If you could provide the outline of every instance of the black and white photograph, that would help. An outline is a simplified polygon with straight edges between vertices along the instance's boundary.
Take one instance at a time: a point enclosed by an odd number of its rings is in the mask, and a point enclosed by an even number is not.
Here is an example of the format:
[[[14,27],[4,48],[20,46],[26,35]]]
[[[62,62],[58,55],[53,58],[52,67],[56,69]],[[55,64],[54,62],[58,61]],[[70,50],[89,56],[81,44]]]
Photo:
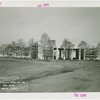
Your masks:
[[[60,7],[44,8],[22,7],[2,7],[0,10],[0,93],[53,93],[58,92],[56,93],[63,92],[100,92],[100,8],[98,7]]]

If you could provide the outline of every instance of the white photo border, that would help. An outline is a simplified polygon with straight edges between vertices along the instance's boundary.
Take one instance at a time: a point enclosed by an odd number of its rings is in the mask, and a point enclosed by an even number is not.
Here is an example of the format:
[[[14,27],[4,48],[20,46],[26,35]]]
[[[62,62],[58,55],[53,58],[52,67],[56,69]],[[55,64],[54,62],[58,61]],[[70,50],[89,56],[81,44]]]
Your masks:
[[[89,100],[99,100],[100,96],[100,93],[98,92],[76,92],[78,93],[70,92],[72,93],[66,92],[67,93],[63,92],[65,93],[0,93],[0,100],[27,100],[25,99],[30,100],[42,100],[40,99],[45,100],[82,100],[80,99]],[[39,7],[40,3],[42,5],[41,8],[52,7],[100,7],[100,0],[87,0],[89,1],[85,0],[0,0],[0,7]],[[86,94],[86,96],[80,97],[81,96],[76,97],[75,94],[79,94],[78,95],[82,94]],[[43,6],[44,4],[48,4],[44,6]]]

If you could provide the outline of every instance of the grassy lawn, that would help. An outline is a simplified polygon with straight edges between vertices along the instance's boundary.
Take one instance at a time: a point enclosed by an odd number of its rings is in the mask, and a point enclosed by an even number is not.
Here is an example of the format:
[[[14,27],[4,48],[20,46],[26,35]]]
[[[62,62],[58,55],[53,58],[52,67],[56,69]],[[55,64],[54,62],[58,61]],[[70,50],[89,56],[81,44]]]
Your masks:
[[[83,91],[87,91],[91,92],[100,91],[100,69],[100,62],[98,61],[51,61],[51,62],[32,60],[26,60],[7,58],[0,58],[0,89],[1,89],[0,92],[66,92]],[[16,88],[15,90],[11,90],[12,87]],[[1,88],[8,88],[6,90]],[[5,84],[5,86],[2,85]]]

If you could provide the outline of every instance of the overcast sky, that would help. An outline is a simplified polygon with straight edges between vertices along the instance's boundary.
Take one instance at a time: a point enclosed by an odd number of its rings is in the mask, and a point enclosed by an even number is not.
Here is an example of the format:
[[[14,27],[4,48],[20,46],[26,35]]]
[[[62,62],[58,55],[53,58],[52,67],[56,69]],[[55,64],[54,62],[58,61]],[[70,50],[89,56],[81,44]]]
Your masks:
[[[51,39],[55,39],[57,43],[58,47],[61,44],[64,38],[67,38],[77,45],[81,40],[84,40],[90,44],[96,45],[99,41],[100,43],[100,8],[9,8],[5,7],[7,8],[0,8],[0,44],[4,43],[8,43],[12,41],[13,40],[17,40],[21,38],[27,41],[31,38],[33,38],[38,41],[43,33],[48,33]]]

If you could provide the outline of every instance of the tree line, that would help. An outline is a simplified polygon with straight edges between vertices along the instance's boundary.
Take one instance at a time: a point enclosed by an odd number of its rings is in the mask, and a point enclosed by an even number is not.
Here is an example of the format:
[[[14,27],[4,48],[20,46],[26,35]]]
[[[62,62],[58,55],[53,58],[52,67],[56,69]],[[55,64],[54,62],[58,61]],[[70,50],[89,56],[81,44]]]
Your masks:
[[[25,56],[30,55],[31,55],[32,51],[32,47],[36,44],[38,44],[38,42],[34,41],[33,37],[32,39],[30,39],[26,44],[25,41],[22,39],[17,40],[19,41],[12,41],[11,43],[7,44],[1,44],[0,47],[0,52],[4,57],[4,55],[11,56],[8,54],[13,53],[14,54],[19,53],[21,58],[23,54],[23,52]],[[49,41],[51,40],[47,33],[43,33],[39,42],[40,42],[42,49],[43,54],[44,52],[44,50],[49,47],[50,48],[51,48],[52,50],[53,46]],[[75,43],[74,45],[69,39],[65,38],[62,43],[60,47],[63,48],[65,49],[63,50],[70,49],[71,49],[75,47]],[[86,42],[83,40],[79,42],[81,43],[78,44],[78,48],[82,48],[86,49],[90,48],[90,45]],[[95,48],[100,48],[100,44],[99,42]],[[66,50],[65,52],[65,57],[66,55]]]

